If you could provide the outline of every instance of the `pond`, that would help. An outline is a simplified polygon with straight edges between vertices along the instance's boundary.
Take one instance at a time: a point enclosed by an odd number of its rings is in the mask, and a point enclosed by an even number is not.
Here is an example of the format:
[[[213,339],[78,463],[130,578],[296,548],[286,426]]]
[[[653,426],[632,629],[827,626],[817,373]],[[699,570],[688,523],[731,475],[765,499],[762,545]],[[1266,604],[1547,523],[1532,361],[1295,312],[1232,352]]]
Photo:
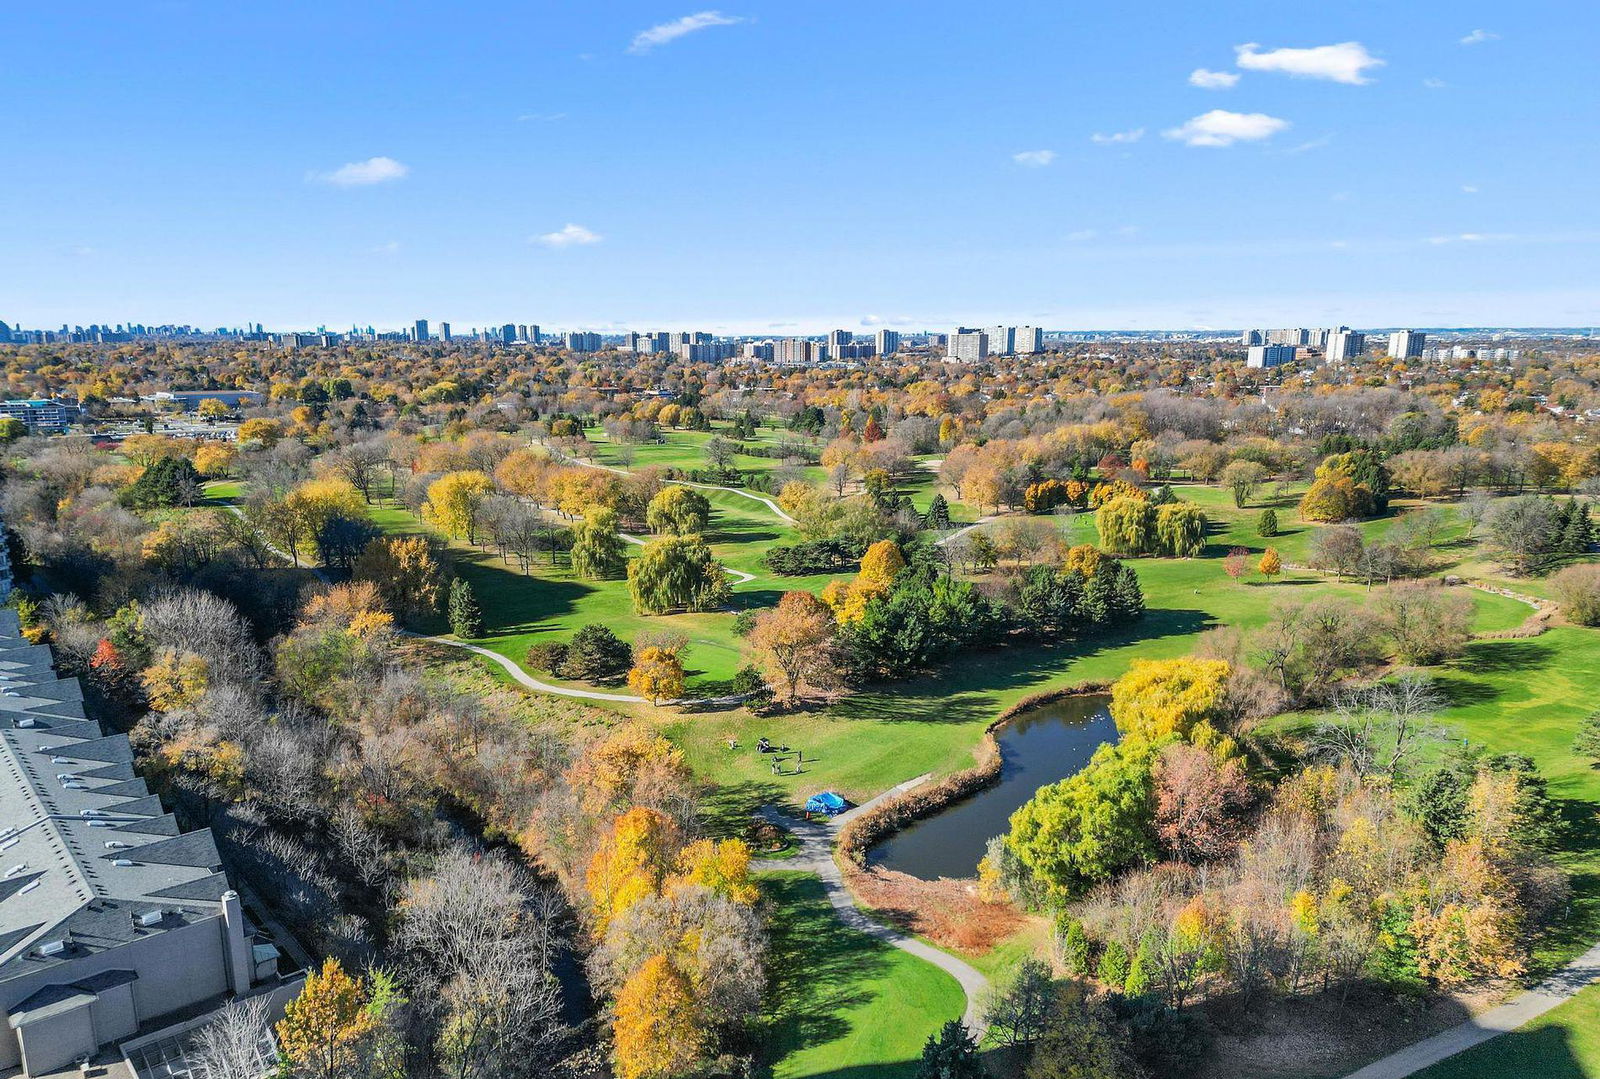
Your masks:
[[[1003,755],[999,782],[940,812],[916,822],[871,849],[869,863],[926,879],[974,877],[989,838],[1009,831],[1009,817],[1040,788],[1077,773],[1102,743],[1116,740],[1117,732],[1107,707],[1110,698],[1105,695],[1069,696],[1019,714],[995,732]]]

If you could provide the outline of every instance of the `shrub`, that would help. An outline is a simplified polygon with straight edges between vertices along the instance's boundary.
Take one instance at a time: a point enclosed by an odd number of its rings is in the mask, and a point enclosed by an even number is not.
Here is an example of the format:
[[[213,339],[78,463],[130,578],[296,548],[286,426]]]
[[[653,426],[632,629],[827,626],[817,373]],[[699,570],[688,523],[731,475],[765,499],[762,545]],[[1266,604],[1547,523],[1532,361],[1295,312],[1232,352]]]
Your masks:
[[[1562,569],[1551,578],[1551,589],[1561,607],[1563,614],[1572,622],[1586,626],[1600,625],[1600,565],[1590,564],[1579,564]]]
[[[530,646],[525,657],[526,665],[533,670],[558,675],[567,658],[568,646],[557,642],[544,642]]]

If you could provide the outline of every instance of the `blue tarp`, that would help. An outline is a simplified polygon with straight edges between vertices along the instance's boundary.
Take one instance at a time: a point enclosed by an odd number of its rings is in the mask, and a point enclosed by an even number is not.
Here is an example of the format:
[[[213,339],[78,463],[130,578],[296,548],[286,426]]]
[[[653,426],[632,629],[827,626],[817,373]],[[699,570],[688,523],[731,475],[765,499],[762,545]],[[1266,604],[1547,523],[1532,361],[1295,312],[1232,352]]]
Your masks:
[[[805,808],[808,813],[816,812],[832,815],[842,812],[847,806],[846,800],[834,792],[828,791],[814,795],[808,799]]]

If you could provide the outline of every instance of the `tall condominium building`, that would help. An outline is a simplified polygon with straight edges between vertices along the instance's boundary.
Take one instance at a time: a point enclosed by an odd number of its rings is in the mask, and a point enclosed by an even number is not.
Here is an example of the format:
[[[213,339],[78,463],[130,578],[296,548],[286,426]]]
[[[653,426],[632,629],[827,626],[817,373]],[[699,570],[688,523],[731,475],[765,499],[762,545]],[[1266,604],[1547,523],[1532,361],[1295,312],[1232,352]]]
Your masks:
[[[517,327],[513,324],[503,324],[500,328],[497,336],[500,343],[507,345],[513,344],[517,339]]]
[[[440,326],[439,335],[441,340],[448,343],[452,340],[452,333],[450,323],[441,321]]]
[[[1247,347],[1264,344],[1264,331],[1257,329],[1247,329],[1241,335],[1241,344]]]
[[[1247,356],[1247,366],[1251,368],[1266,369],[1282,365],[1293,361],[1297,351],[1296,346],[1277,344],[1250,346]]]
[[[1309,332],[1302,328],[1290,328],[1267,330],[1265,337],[1265,345],[1277,345],[1300,346],[1308,344],[1309,338]]]
[[[568,350],[576,352],[598,352],[601,345],[600,335],[592,332],[568,332],[565,336],[565,346]]]
[[[529,324],[529,335],[528,339],[530,343],[537,344],[541,344],[543,339],[540,326],[536,324]]]
[[[1014,348],[1016,353],[1022,355],[1032,355],[1043,351],[1043,345],[1042,328],[1033,326],[1024,326],[1015,328],[1014,335]]]
[[[1326,343],[1326,363],[1346,363],[1355,361],[1364,354],[1366,347],[1366,334],[1356,331],[1351,331],[1347,327],[1329,332]]]
[[[1387,354],[1389,358],[1421,358],[1425,346],[1426,334],[1420,331],[1402,330],[1389,334]]]
[[[988,343],[988,354],[993,355],[1011,355],[1015,353],[1015,327],[995,326],[987,329]]]
[[[774,353],[774,363],[790,366],[810,366],[821,362],[824,348],[820,343],[799,338],[785,338],[775,342]]]
[[[959,328],[948,337],[947,354],[949,359],[960,362],[981,362],[990,355],[990,335],[982,330]]]
[[[901,335],[898,331],[883,329],[879,329],[875,336],[876,354],[886,356],[899,352],[901,345]]]
[[[414,340],[421,342],[426,342],[429,338],[429,324],[427,319],[417,319],[414,325]]]
[[[745,358],[770,362],[775,358],[775,347],[773,341],[764,341],[762,342],[747,342],[742,347],[742,353]]]
[[[843,329],[835,329],[828,333],[826,343],[830,357],[837,357],[842,355],[842,350],[853,343],[853,335],[851,331]]]
[[[517,329],[517,334],[518,340],[523,341],[529,340],[528,333],[528,328],[527,324],[518,324]]]

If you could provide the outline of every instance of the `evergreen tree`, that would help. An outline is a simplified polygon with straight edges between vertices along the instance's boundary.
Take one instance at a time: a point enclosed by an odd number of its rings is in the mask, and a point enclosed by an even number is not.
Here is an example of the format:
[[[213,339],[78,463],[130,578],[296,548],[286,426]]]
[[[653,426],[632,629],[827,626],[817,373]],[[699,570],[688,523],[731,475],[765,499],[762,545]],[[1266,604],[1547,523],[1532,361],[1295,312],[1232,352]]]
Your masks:
[[[941,493],[936,493],[931,500],[928,511],[924,519],[924,527],[929,530],[938,531],[947,530],[952,527],[949,512],[948,502]]]
[[[448,616],[452,631],[457,636],[464,639],[476,638],[482,636],[483,629],[482,614],[471,585],[464,579],[458,577],[451,582],[448,605]]]
[[[1279,535],[1279,524],[1275,509],[1267,508],[1262,510],[1258,518],[1257,527],[1258,535],[1264,538],[1271,538]]]
[[[985,1073],[976,1044],[962,1022],[953,1019],[945,1023],[938,1035],[930,1035],[924,1047],[916,1075],[917,1079],[984,1079]]]
[[[1561,546],[1564,553],[1575,554],[1587,553],[1592,541],[1592,528],[1587,506],[1574,501],[1569,504],[1568,516],[1562,534]]]

